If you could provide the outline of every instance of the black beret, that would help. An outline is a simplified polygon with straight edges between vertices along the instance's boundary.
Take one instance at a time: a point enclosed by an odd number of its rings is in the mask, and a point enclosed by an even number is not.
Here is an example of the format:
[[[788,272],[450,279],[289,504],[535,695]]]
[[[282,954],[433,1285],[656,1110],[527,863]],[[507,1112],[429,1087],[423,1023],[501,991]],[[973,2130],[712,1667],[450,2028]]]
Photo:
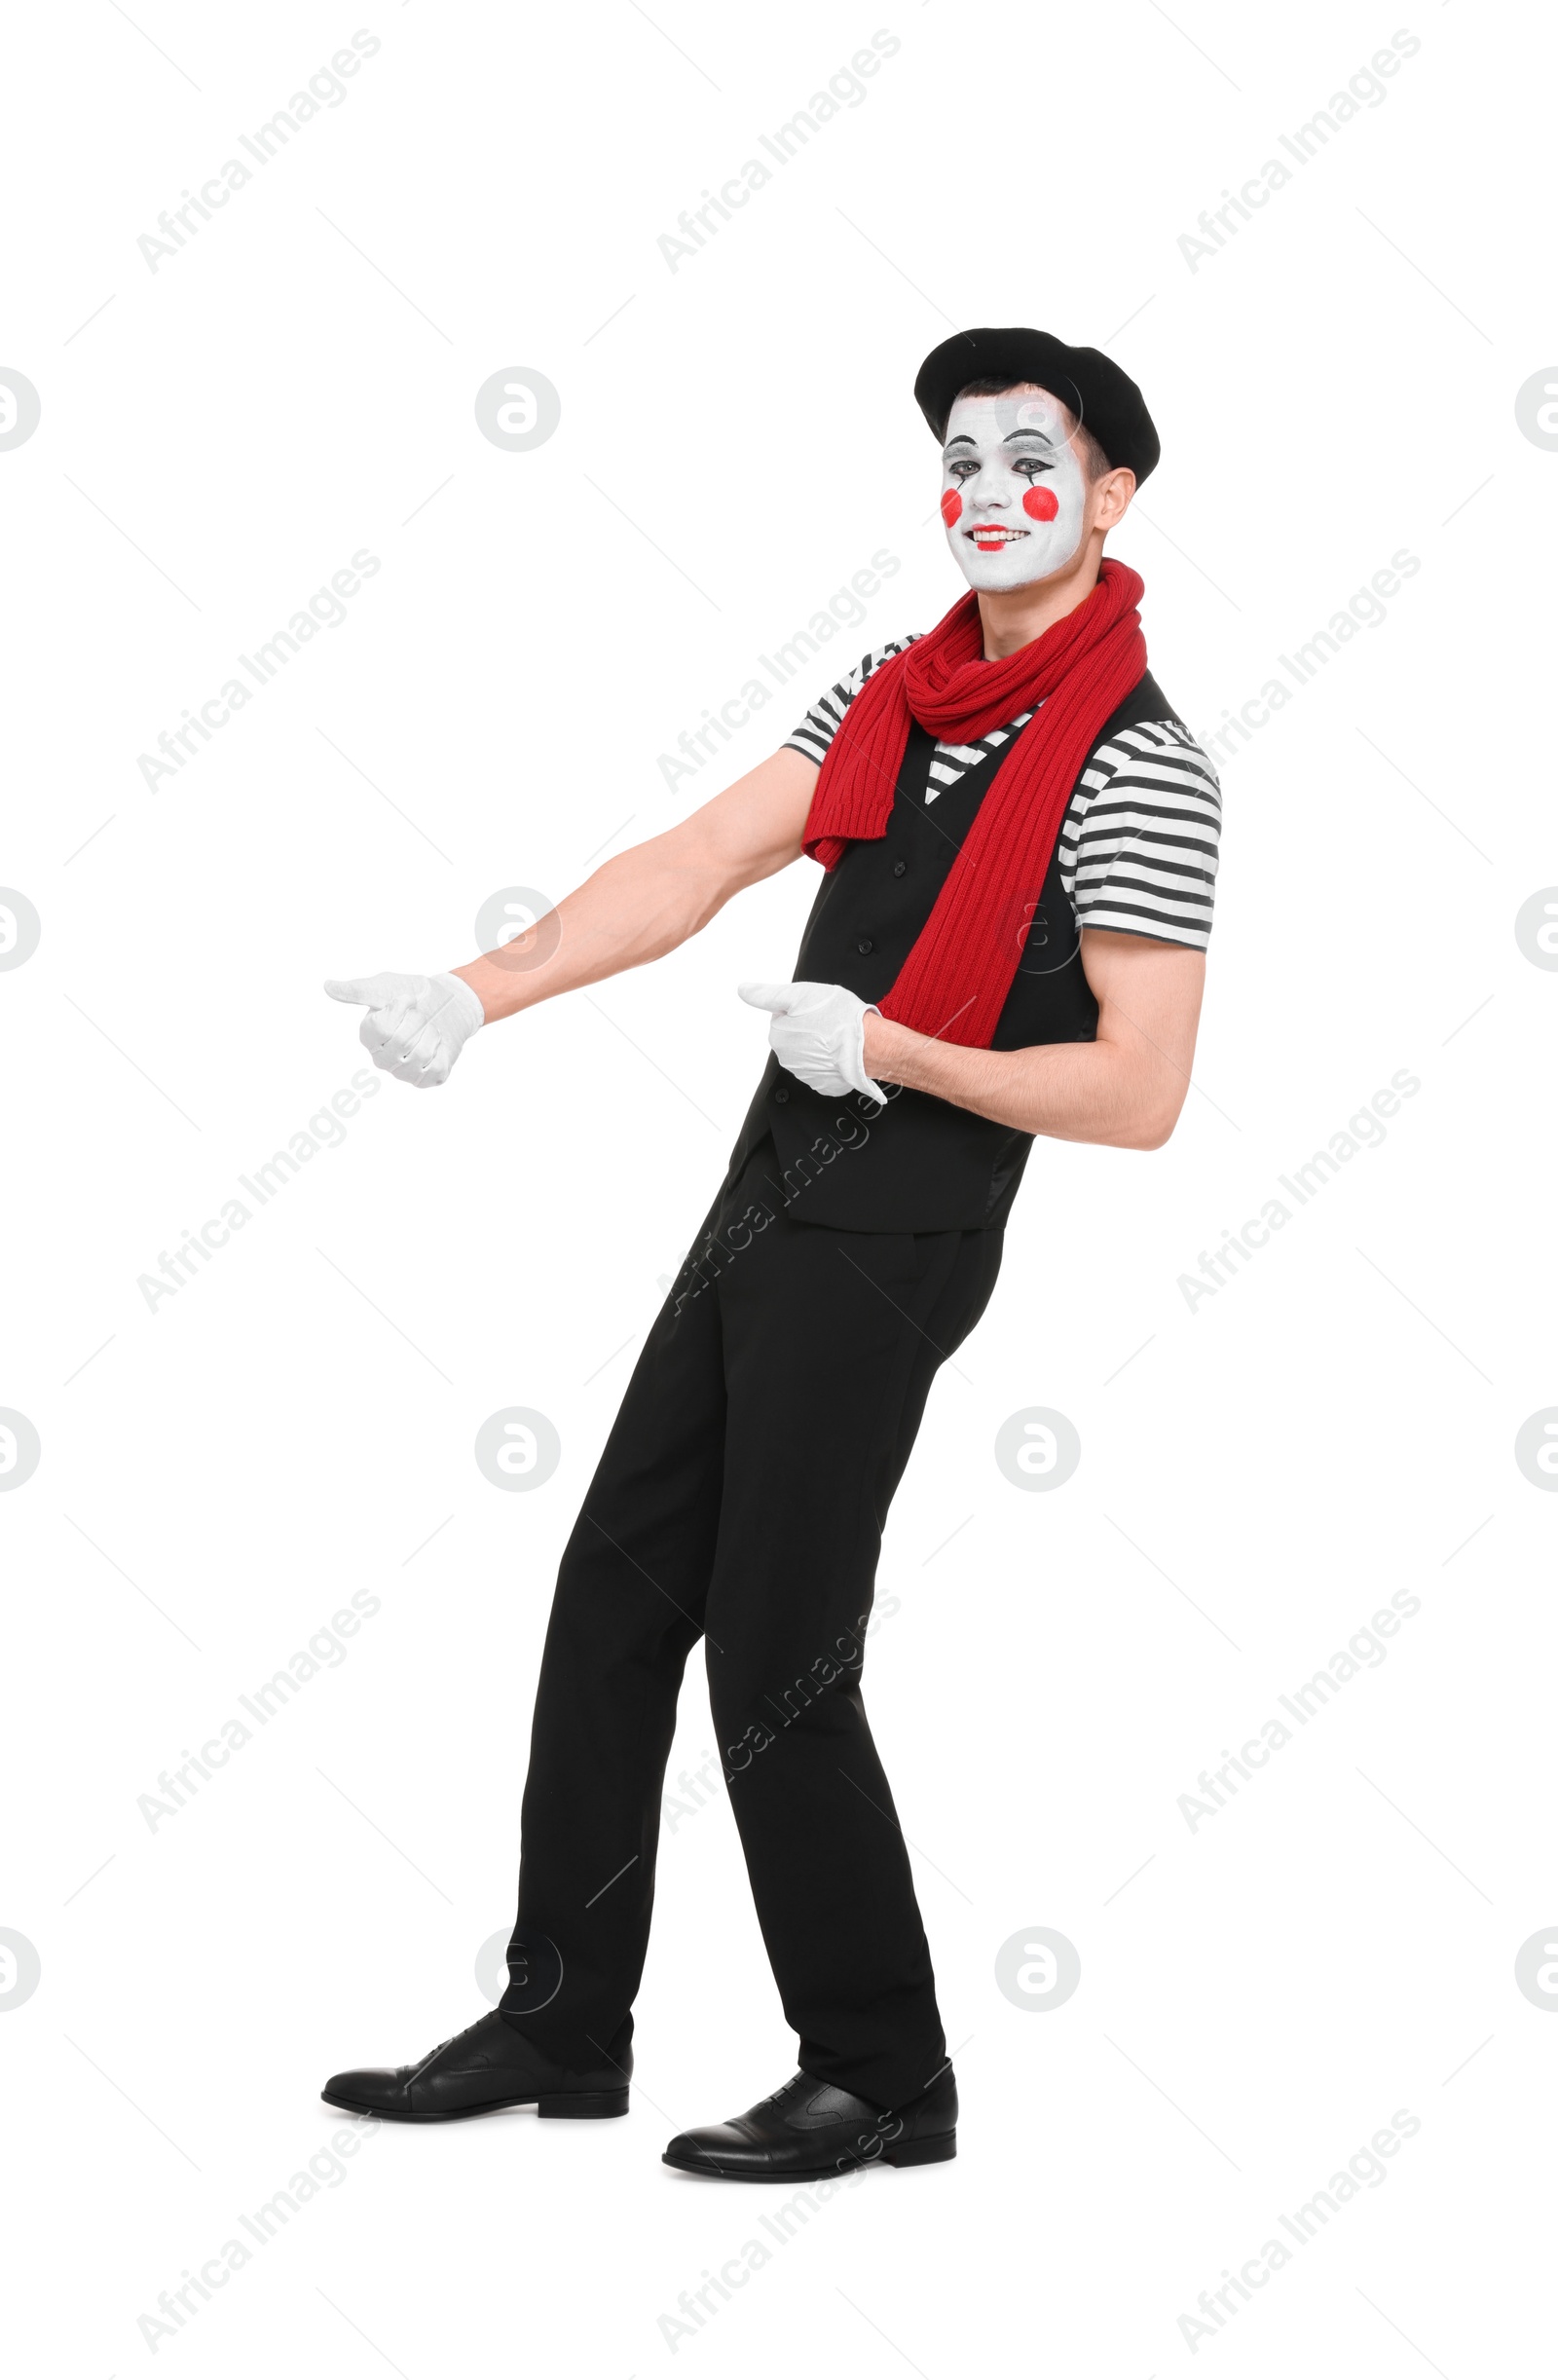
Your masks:
[[[1112,466],[1131,468],[1139,484],[1156,467],[1161,452],[1158,435],[1137,385],[1100,350],[1070,346],[1048,333],[1027,327],[988,328],[966,330],[943,342],[923,360],[912,391],[935,436],[942,441],[953,400],[961,389],[972,381],[999,378],[1011,385],[1028,382],[1045,389],[1068,406],[1096,440]]]

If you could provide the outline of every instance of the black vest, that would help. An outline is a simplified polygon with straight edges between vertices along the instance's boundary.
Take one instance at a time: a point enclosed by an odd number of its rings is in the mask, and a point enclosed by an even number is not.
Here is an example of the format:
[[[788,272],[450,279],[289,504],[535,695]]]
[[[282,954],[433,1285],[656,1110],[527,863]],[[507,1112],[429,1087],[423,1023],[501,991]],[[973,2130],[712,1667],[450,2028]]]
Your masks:
[[[893,1232],[1000,1227],[1006,1221],[1033,1137],[919,1091],[890,1086],[884,1109],[858,1093],[827,1098],[791,1076],[771,1055],[732,1154],[729,1180],[766,1133],[777,1155],[774,1190],[790,1217],[843,1229]],[[1004,745],[925,804],[934,738],[912,725],[885,836],[853,842],[818,890],[793,971],[794,980],[843,985],[870,1003],[886,997],[930,913],[978,809],[1018,739]],[[1081,964],[1078,919],[1063,886],[1057,854],[1052,857],[1039,899],[1020,904],[1010,924],[1023,950],[990,1046],[997,1050],[1095,1038],[1098,1010]],[[1098,743],[1131,725],[1176,718],[1148,675],[1107,722]]]

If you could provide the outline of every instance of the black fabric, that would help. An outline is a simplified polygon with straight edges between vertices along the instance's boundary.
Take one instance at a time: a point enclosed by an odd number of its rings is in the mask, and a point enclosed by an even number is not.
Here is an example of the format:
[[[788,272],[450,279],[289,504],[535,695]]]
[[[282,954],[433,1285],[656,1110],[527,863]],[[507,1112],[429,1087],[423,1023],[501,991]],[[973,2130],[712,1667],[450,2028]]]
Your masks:
[[[760,1135],[773,1138],[788,1209],[796,1220],[859,1231],[927,1231],[1004,1226],[1034,1137],[922,1092],[893,1086],[883,1109],[862,1094],[826,1098],[782,1069],[771,1055],[731,1154],[732,1173]],[[819,888],[793,971],[795,980],[841,984],[869,1002],[888,991],[929,913],[984,796],[1026,727],[926,805],[925,796],[934,739],[918,726],[911,729],[885,836],[853,843]],[[1097,1007],[1080,960],[1081,936],[1056,853],[1036,900],[1019,904],[1010,924],[1024,949],[990,1046],[998,1051],[1096,1038]],[[1175,718],[1149,673],[1108,721],[1099,743],[1133,724]]]
[[[721,1194],[645,1345],[562,1562],[541,1664],[523,1810],[523,1848],[510,1990],[501,2002],[543,2052],[572,2069],[624,2056],[649,1928],[663,1778],[686,1657],[703,1638],[716,1734],[766,1948],[806,2073],[889,2108],[921,2094],[946,2061],[931,1963],[892,1800],[868,1726],[860,1683],[881,1530],[937,1369],[981,1317],[1000,1267],[999,1232],[860,1234],[798,1226],[783,1209],[772,1147],[760,1141]],[[545,1972],[550,1996],[536,2008],[533,1973]]]
[[[1102,351],[1070,346],[1050,334],[1026,327],[974,329],[956,334],[934,349],[922,363],[914,385],[914,397],[939,442],[945,437],[947,416],[958,391],[972,381],[995,378],[1042,387],[1068,406],[1098,443],[1113,466],[1131,468],[1139,485],[1158,464],[1161,452],[1159,437],[1138,386]]]

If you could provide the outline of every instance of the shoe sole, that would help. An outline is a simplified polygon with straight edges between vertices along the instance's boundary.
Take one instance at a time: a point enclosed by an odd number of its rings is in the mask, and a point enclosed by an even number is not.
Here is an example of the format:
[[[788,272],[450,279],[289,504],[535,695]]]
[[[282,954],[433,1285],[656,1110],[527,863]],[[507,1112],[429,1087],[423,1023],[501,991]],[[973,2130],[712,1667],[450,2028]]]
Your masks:
[[[825,2168],[781,2170],[728,2166],[710,2161],[674,2158],[667,2151],[661,2162],[674,2170],[709,2177],[774,2184],[842,2178],[851,2172],[865,2172],[872,2164],[887,2164],[899,2167],[914,2167],[952,2160],[956,2155],[956,2132],[883,2149],[877,2158],[852,2159]]]
[[[321,2092],[323,2102],[352,2113],[401,2123],[432,2123],[472,2119],[517,2107],[535,2106],[539,2119],[601,2119],[624,2116],[629,2112],[629,2094],[626,2088],[619,2091],[520,2097],[484,2102],[470,2107],[424,2111],[391,2109]]]

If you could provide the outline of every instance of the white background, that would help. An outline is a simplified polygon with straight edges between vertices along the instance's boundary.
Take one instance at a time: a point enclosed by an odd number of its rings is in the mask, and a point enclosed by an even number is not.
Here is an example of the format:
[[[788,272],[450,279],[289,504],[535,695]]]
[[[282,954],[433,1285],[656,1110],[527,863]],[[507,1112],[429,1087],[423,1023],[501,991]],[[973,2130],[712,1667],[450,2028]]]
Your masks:
[[[139,2321],[331,2139],[316,2085],[339,2065],[409,2060],[481,2012],[475,1955],[509,1920],[532,1688],[556,1559],[660,1291],[715,1188],[764,1053],[735,979],[787,974],[815,878],[809,863],[743,899],[673,959],[480,1037],[441,1094],[385,1093],[155,1313],[135,1285],[364,1062],[325,975],[460,964],[495,889],[568,886],[762,757],[837,669],[954,600],[913,370],[950,326],[1025,320],[1110,350],[1146,390],[1166,457],[1113,547],[1142,572],[1153,670],[1191,725],[1210,731],[1403,547],[1421,570],[1223,768],[1227,837],[1195,1091],[1161,1155],[1038,1145],[989,1316],[938,1386],[889,1530],[867,1693],[915,1863],[965,2107],[955,2165],[867,2176],[780,2248],[760,2226],[780,2197],[669,2175],[665,2137],[746,2106],[794,2064],[723,1799],[667,1829],[628,2122],[385,2129],[155,2355],[182,2372],[740,2371],[1168,2373],[1514,2372],[1548,2331],[1553,2013],[1516,1990],[1516,1951],[1552,1926],[1552,1501],[1515,1467],[1516,1428],[1557,1399],[1549,1255],[1552,974],[1516,948],[1515,911],[1558,877],[1543,690],[1556,455],[1519,432],[1514,394],[1558,350],[1547,295],[1549,31],[1535,12],[1421,4],[1400,73],[1197,270],[1177,243],[1398,29],[1370,7],[958,11],[839,9],[388,7],[349,90],[155,273],[135,245],[351,37],[352,16],[145,1],[41,10],[11,24],[3,135],[10,295],[0,360],[40,390],[41,427],[1,460],[6,882],[41,914],[37,954],[3,977],[8,1273],[0,1401],[36,1425],[42,1463],[1,1505],[9,1852],[0,1922],[37,1948],[43,1980],[3,2015],[18,2366],[106,2375],[146,2361]],[[902,565],[857,627],[673,796],[656,762],[881,548]],[[278,679],[154,793],[136,761],[363,547],[383,568]],[[155,1832],[136,1804],[357,1590],[381,1599],[347,1654]],[[1191,1310],[1176,1283],[1401,1068],[1421,1092],[1231,1283]],[[674,273],[655,244],[883,25],[901,45],[851,105]],[[1236,1799],[1191,1831],[1178,1802],[1399,1590],[1422,1609]],[[1315,2241],[1192,2352],[1178,2323],[1401,2109],[1420,2129]],[[510,1404],[552,1418],[563,1460],[538,1492],[501,1495],[472,1461],[478,1425]],[[1034,1404],[1072,1418],[1084,1457],[1062,1490],[1022,1494],[994,1466],[996,1429]],[[477,432],[474,390],[504,366],[538,368],[562,392],[556,436],[515,455]],[[1014,2006],[994,1982],[999,1949],[1038,1925],[1077,1945],[1083,1980],[1064,2007]],[[770,2261],[680,2337],[660,2320],[755,2237]],[[694,1663],[672,1775],[714,1744]]]

